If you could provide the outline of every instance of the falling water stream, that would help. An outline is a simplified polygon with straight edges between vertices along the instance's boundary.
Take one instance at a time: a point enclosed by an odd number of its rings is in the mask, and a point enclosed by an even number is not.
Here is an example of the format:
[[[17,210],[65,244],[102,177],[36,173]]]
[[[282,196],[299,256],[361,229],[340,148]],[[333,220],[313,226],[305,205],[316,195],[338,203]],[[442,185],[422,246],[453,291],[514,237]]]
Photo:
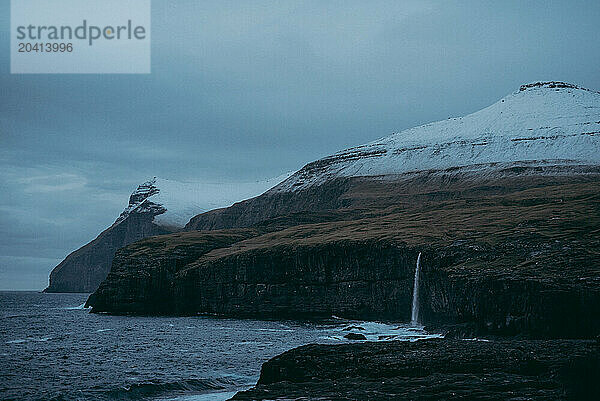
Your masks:
[[[418,291],[419,287],[420,262],[421,257],[421,253],[419,253],[417,258],[415,274],[414,281],[413,293],[412,306],[411,320],[411,324],[417,326],[419,325],[419,311],[418,307],[419,303],[419,295]]]

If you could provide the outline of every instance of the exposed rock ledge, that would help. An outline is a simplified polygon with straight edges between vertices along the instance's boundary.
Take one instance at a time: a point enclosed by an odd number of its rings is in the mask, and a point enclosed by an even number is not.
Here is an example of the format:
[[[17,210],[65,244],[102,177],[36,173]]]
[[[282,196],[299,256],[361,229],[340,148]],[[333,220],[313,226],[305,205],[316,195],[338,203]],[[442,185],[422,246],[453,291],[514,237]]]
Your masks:
[[[363,401],[412,400],[594,400],[600,392],[600,355],[597,342],[577,340],[525,341],[477,341],[433,339],[414,342],[391,342],[336,345],[309,345],[294,349],[276,357],[263,364],[259,381],[255,388],[236,394],[232,399],[237,401],[260,400],[359,400]]]

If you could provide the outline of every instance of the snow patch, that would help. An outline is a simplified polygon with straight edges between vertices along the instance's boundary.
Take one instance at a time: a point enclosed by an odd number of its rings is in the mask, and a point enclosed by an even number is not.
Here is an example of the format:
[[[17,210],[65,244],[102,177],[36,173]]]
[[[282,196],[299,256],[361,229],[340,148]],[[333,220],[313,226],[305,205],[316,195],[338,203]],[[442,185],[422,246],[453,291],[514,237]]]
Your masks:
[[[187,183],[164,179],[155,177],[141,185],[132,193],[128,206],[114,223],[118,224],[123,221],[132,213],[150,213],[154,215],[153,222],[159,226],[178,229],[183,228],[193,216],[211,210],[230,206],[236,202],[257,196],[291,176],[291,172],[285,174],[268,180],[240,183]]]

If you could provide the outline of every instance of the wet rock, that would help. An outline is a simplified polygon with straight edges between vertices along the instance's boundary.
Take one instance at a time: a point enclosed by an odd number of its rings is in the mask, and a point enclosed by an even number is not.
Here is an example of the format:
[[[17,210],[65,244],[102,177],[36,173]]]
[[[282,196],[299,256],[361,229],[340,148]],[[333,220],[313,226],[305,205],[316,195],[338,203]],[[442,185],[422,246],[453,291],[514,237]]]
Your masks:
[[[351,340],[367,340],[367,339],[363,334],[359,333],[349,333],[345,335],[344,338]]]
[[[269,400],[276,399],[333,400],[443,400],[447,399],[466,400],[595,400],[600,390],[600,355],[597,344],[590,340],[566,340],[476,341],[433,339],[410,342],[361,343],[338,345],[309,345],[294,349],[272,359],[264,364],[256,387],[236,395],[232,400]]]

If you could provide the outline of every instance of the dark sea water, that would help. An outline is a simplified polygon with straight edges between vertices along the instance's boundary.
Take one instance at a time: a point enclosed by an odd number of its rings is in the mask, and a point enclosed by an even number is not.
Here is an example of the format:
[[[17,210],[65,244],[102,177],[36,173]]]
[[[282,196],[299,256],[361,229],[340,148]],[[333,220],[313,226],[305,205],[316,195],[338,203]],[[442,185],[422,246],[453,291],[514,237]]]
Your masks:
[[[284,321],[267,321],[224,319],[205,317],[138,317],[91,314],[81,307],[88,294],[44,294],[33,292],[0,292],[0,400],[225,400],[241,389],[247,388],[256,382],[263,362],[274,356],[294,347],[310,343],[343,343],[344,328],[357,323],[336,319],[319,324]],[[402,339],[413,339],[425,336],[422,331],[403,325],[360,322],[364,333],[371,341],[389,335]]]

